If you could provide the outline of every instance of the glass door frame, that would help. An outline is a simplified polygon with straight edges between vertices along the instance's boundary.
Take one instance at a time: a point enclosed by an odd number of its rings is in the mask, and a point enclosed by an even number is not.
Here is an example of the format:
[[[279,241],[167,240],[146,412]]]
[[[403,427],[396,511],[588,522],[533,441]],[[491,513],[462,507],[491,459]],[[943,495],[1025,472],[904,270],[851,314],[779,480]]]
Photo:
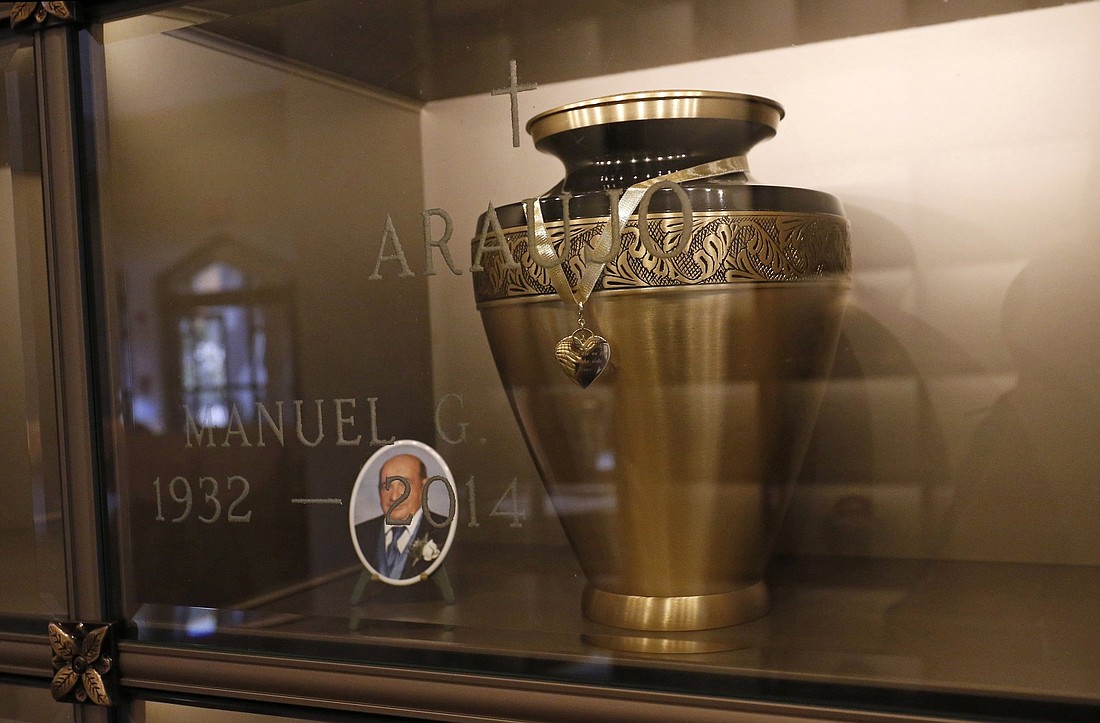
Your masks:
[[[111,438],[107,384],[110,355],[105,336],[104,274],[99,237],[96,161],[102,151],[96,133],[105,117],[102,22],[177,3],[112,2],[87,4],[81,24],[64,24],[33,30],[39,95],[52,329],[56,351],[53,374],[56,383],[71,619],[92,621],[121,620],[111,593],[114,578],[108,521]],[[177,648],[122,640],[119,644],[120,685],[124,696],[165,693],[314,706],[323,709],[444,719],[468,716],[553,720],[667,720],[690,709],[697,720],[729,716],[739,710],[750,717],[766,713],[773,721],[788,720],[804,708],[783,704],[752,703],[673,694],[454,673]],[[46,683],[52,677],[45,623],[41,635],[0,631],[0,672]],[[78,717],[90,723],[111,720],[113,710],[77,705]]]
[[[104,332],[110,323],[100,234],[96,160],[104,157],[105,88],[102,22],[180,3],[115,1],[81,3],[86,16],[81,22],[33,30],[39,95],[54,361],[68,567],[68,602],[72,620],[121,621],[110,523],[111,435],[117,420],[109,418],[109,366],[114,358]],[[175,696],[306,706],[322,711],[334,710],[448,720],[479,719],[664,721],[687,715],[693,720],[795,721],[804,719],[882,721],[929,720],[926,716],[808,706],[792,702],[724,698],[472,674],[184,648],[121,640],[118,647],[122,697]],[[45,684],[52,677],[45,624],[41,634],[0,631],[0,672]],[[114,719],[118,711],[78,705],[78,719],[96,723]],[[893,696],[901,701],[918,691],[868,689],[870,702]]]
[[[86,48],[92,39],[89,33],[67,24],[49,25],[33,31],[42,171],[48,289],[53,357],[48,375],[52,378],[58,434],[57,454],[60,468],[68,608],[70,619],[94,621],[110,620],[106,583],[108,567],[104,559],[106,494],[103,484],[103,425],[97,418],[95,363],[98,343],[93,330],[93,259],[87,240],[95,206],[94,187],[84,181],[95,176],[86,162],[93,157],[85,148],[82,102],[88,91],[79,80],[95,75],[83,72],[80,59],[96,56]],[[49,639],[43,619],[40,636],[23,630],[0,630],[0,673],[16,676],[18,680],[53,678]],[[75,705],[78,720],[108,721],[110,710]],[[3,28],[0,33],[26,32]]]

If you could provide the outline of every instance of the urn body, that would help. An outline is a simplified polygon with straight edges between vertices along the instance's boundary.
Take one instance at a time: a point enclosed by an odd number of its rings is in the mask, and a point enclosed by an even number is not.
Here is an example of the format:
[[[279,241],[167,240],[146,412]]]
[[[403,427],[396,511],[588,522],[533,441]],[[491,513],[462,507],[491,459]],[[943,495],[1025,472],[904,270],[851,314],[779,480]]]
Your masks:
[[[499,207],[495,219],[482,216],[473,244],[475,295],[499,375],[551,500],[588,580],[582,608],[591,621],[621,628],[651,631],[694,631],[735,625],[763,616],[769,608],[764,576],[768,556],[810,437],[836,347],[850,273],[849,232],[839,200],[822,192],[758,184],[743,169],[667,185],[648,194],[634,214],[615,220],[612,215],[620,192],[640,182],[746,153],[752,145],[773,135],[783,111],[776,102],[752,96],[704,91],[667,91],[608,97],[567,106],[536,116],[527,126],[538,148],[561,157],[568,171],[562,182],[538,200],[546,233],[573,290],[590,264],[604,262],[596,285],[584,304],[585,323],[613,349],[607,370],[585,389],[563,374],[553,350],[577,328],[577,315],[534,252],[539,238],[528,218],[531,202]],[[595,242],[608,224],[614,226],[611,253],[596,260]]]

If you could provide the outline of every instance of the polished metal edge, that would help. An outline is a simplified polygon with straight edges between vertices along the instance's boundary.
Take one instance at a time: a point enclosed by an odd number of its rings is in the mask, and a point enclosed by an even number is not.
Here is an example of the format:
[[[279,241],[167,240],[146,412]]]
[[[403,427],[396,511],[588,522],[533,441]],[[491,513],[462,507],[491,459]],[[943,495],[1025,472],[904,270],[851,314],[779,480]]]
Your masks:
[[[69,615],[76,618],[101,619],[106,618],[101,551],[101,538],[96,479],[96,436],[92,427],[92,383],[87,362],[91,355],[84,256],[82,249],[82,211],[78,181],[86,176],[80,172],[76,122],[80,110],[74,101],[73,87],[80,85],[76,72],[74,25],[50,28],[35,35],[36,66],[38,75],[39,118],[43,133],[43,183],[51,314],[53,326],[54,367],[65,525]]]
[[[528,121],[526,128],[535,143],[549,136],[575,129],[619,122],[660,119],[705,118],[756,122],[776,129],[785,112],[779,102],[759,96],[719,91],[691,90],[664,90],[622,94],[591,99],[562,106],[539,113]]]
[[[766,584],[762,580],[742,588],[711,594],[680,596],[651,596],[610,592],[590,585],[585,588],[582,600],[582,607],[588,619],[598,623],[628,630],[661,632],[666,631],[697,631],[735,626],[763,617],[768,611],[770,603]]]
[[[730,699],[588,685],[344,663],[301,660],[123,642],[120,646],[123,687],[312,707],[353,712],[413,716],[446,721],[494,720],[507,721],[662,723],[671,720],[754,722],[759,723],[793,723],[806,720],[872,723],[931,722],[950,719]]]
[[[713,293],[727,293],[733,289],[752,291],[771,288],[789,288],[791,281],[763,282],[747,279],[734,282],[688,286],[674,286],[601,289],[594,291],[591,298],[596,299],[611,297],[654,294],[684,293],[686,291],[701,293],[709,291]],[[475,306],[478,310],[518,304],[563,304],[560,296],[549,294],[531,294],[523,296],[519,295],[477,302]],[[849,277],[821,277],[802,280],[798,282],[800,288],[810,285],[817,285],[846,290],[851,288],[852,283]]]
[[[841,214],[822,211],[758,210],[751,209],[731,210],[717,209],[715,210],[699,210],[692,212],[695,218],[739,217],[743,218],[762,217],[778,218],[783,217],[820,217],[845,222],[848,218]],[[569,219],[569,226],[604,223],[608,221],[608,216],[583,216]],[[651,220],[680,219],[683,214],[679,211],[648,212],[647,218]],[[527,233],[527,225],[502,227],[502,232],[506,235]],[[548,231],[563,228],[563,222],[559,220],[545,222]],[[624,227],[629,220],[637,220],[637,211],[623,221]],[[471,243],[476,246],[477,242],[476,237]]]

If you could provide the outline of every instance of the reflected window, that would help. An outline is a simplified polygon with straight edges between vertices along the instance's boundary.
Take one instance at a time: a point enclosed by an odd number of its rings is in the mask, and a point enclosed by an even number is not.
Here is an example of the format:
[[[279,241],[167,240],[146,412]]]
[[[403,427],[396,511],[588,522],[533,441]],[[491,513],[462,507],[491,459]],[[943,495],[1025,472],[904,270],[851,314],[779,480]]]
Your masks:
[[[220,239],[210,243],[169,271],[162,285],[169,354],[167,379],[179,379],[179,413],[185,408],[206,426],[223,427],[230,423],[234,408],[242,421],[255,419],[256,402],[292,398],[291,289],[280,260],[265,257],[256,250],[231,240]]]

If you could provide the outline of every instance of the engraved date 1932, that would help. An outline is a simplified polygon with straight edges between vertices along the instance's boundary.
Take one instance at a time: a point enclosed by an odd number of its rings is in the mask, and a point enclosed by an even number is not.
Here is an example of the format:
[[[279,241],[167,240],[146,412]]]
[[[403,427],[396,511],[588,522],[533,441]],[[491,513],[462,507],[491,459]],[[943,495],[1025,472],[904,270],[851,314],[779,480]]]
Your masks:
[[[227,476],[224,492],[217,478],[206,476],[199,477],[195,486],[189,478],[181,476],[174,477],[166,484],[162,485],[161,478],[157,477],[153,482],[156,508],[156,522],[184,523],[194,514],[196,519],[205,524],[213,524],[221,520],[232,523],[249,523],[253,512],[242,508],[250,492],[249,481],[240,475]]]

